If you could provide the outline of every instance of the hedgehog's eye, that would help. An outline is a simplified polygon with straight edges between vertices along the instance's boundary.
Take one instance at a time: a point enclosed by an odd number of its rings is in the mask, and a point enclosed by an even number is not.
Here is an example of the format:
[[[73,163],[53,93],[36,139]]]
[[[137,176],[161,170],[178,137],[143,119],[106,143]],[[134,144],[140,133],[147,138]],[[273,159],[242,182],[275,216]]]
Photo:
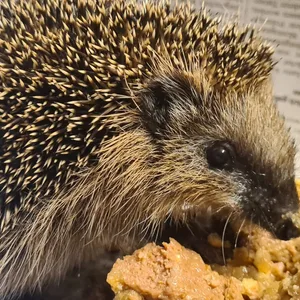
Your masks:
[[[231,169],[233,165],[235,158],[235,153],[234,149],[229,143],[225,142],[216,142],[209,146],[206,151],[206,155],[208,163],[211,168],[224,169]]]

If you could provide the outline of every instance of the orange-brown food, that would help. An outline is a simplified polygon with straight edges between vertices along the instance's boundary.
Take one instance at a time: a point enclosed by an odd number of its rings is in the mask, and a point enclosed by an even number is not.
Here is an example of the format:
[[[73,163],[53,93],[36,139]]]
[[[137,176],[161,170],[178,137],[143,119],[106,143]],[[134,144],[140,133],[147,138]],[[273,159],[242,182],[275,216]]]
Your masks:
[[[236,249],[232,260],[229,260],[226,267],[214,265],[212,268],[225,276],[233,276],[240,280],[244,285],[249,285],[249,293],[252,292],[252,296],[248,295],[250,299],[277,300],[300,299],[300,238],[288,241],[281,241],[273,238],[270,233],[257,227],[251,230],[247,246]]]
[[[169,243],[164,243],[162,248],[153,244],[149,244],[137,251],[131,256],[127,256],[122,260],[118,260],[109,274],[107,280],[117,296],[116,299],[129,300],[144,299],[205,299],[210,300],[219,299],[229,299],[236,300],[243,299],[242,294],[242,285],[236,278],[220,276],[218,273],[211,270],[210,266],[206,265],[198,254],[190,250],[183,247],[172,238]]]
[[[169,244],[165,243],[162,247],[150,244],[137,251],[131,256],[127,256],[122,260],[118,260],[109,274],[107,279],[116,295],[115,299],[122,300],[186,299],[213,300],[228,299],[237,300],[241,299],[260,300],[295,300],[300,299],[300,238],[288,241],[282,241],[273,238],[270,233],[254,225],[242,229],[248,236],[248,243],[243,247],[235,249],[233,259],[229,260],[226,266],[215,265],[211,266],[206,265],[198,254],[181,246],[175,240],[171,239]],[[212,241],[216,247],[220,247],[217,237],[211,236]],[[300,217],[295,215],[295,222],[300,224]],[[300,183],[298,179],[297,186],[300,196]]]

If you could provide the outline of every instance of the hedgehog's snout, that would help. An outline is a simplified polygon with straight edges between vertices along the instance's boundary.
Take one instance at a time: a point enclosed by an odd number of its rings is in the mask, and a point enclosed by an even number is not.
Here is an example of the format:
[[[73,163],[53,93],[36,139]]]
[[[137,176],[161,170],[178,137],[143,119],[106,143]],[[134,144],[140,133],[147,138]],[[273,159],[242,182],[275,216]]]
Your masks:
[[[286,215],[291,213],[295,213],[299,211],[299,198],[294,181],[294,179],[292,183],[289,187],[288,192],[284,195],[281,194],[284,200],[275,209],[275,219],[277,215],[277,223],[275,223],[275,236],[282,240],[289,240],[300,236],[300,228],[296,227],[291,218],[287,218]]]
[[[291,219],[287,218],[287,214],[294,213],[299,210],[299,199],[295,187],[294,180],[291,180],[280,189],[262,188],[251,188],[251,192],[247,193],[243,206],[244,213],[252,218],[251,220],[273,233],[276,238],[283,240],[288,240],[300,236],[300,229],[296,227]]]
[[[300,236],[300,232],[299,227],[298,229],[290,218],[289,219],[283,220],[279,222],[278,223],[276,226],[275,233],[274,231],[276,237],[282,240],[289,240]]]
[[[287,203],[285,204],[278,205],[278,206],[274,208],[274,212],[272,216],[274,221],[273,222],[275,230],[274,231],[275,236],[279,239],[284,240],[289,240],[300,236],[300,229],[296,227],[291,218],[285,216],[288,214],[297,212],[299,209],[299,201],[297,193],[292,189],[291,193],[294,195],[291,198],[291,194],[288,197]]]

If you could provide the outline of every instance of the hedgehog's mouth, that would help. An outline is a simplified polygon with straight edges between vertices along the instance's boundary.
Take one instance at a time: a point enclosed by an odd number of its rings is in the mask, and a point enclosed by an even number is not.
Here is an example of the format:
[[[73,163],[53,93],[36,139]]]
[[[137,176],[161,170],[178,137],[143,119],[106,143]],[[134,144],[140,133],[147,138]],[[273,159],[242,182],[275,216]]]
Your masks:
[[[170,219],[166,222],[160,235],[155,241],[156,243],[169,242],[169,238],[174,238],[185,247],[195,251],[201,255],[205,263],[210,264],[225,264],[227,259],[233,257],[233,250],[237,247],[245,246],[247,238],[242,231],[236,232],[226,218],[221,218],[210,216],[208,223],[207,218],[198,216],[182,223],[174,222]],[[299,230],[290,219],[285,219],[282,224],[276,232],[275,238],[279,238],[282,240],[288,240],[299,236]],[[212,235],[219,237],[219,241],[213,245],[208,238]],[[261,226],[266,229],[269,230],[268,226]]]
[[[199,218],[193,220],[188,223],[176,224],[170,220],[165,223],[162,233],[156,241],[157,243],[168,242],[170,238],[174,238],[185,247],[195,251],[200,254],[204,261],[209,264],[217,263],[218,264],[225,264],[227,258],[232,258],[234,247],[241,246],[244,240],[241,235],[239,239],[236,239],[237,235],[229,224],[224,220],[212,218],[211,222],[208,224]],[[221,242],[218,247],[212,246],[209,242],[209,236],[212,234],[219,236]]]

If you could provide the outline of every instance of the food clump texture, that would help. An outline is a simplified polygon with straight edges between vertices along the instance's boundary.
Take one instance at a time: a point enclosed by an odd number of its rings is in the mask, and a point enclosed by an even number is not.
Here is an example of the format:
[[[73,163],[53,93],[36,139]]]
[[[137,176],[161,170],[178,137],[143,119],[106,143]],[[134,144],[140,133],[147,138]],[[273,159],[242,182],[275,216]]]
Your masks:
[[[113,290],[117,294],[116,299],[120,300],[129,299],[133,300],[138,299],[220,299],[243,299],[241,295],[242,291],[242,286],[240,282],[233,277],[225,277],[212,270],[210,266],[206,265],[198,254],[190,250],[185,248],[173,239],[168,243],[163,243],[163,247],[157,246],[153,243],[147,245],[143,248],[138,250],[131,256],[127,256],[122,260],[118,260],[109,274],[107,279]]]
[[[287,241],[283,241],[276,239],[267,231],[251,224],[243,229],[243,233],[247,238],[247,242],[241,247],[236,248],[232,259],[228,259],[226,266],[214,265],[210,266],[204,263],[200,255],[193,251],[185,248],[173,239],[161,246],[155,245],[154,243],[148,244],[143,248],[136,251],[131,255],[117,261],[108,275],[107,280],[116,295],[115,300],[164,299],[217,299],[283,300],[300,299],[300,238]],[[300,195],[300,182],[296,181],[299,195]]]

